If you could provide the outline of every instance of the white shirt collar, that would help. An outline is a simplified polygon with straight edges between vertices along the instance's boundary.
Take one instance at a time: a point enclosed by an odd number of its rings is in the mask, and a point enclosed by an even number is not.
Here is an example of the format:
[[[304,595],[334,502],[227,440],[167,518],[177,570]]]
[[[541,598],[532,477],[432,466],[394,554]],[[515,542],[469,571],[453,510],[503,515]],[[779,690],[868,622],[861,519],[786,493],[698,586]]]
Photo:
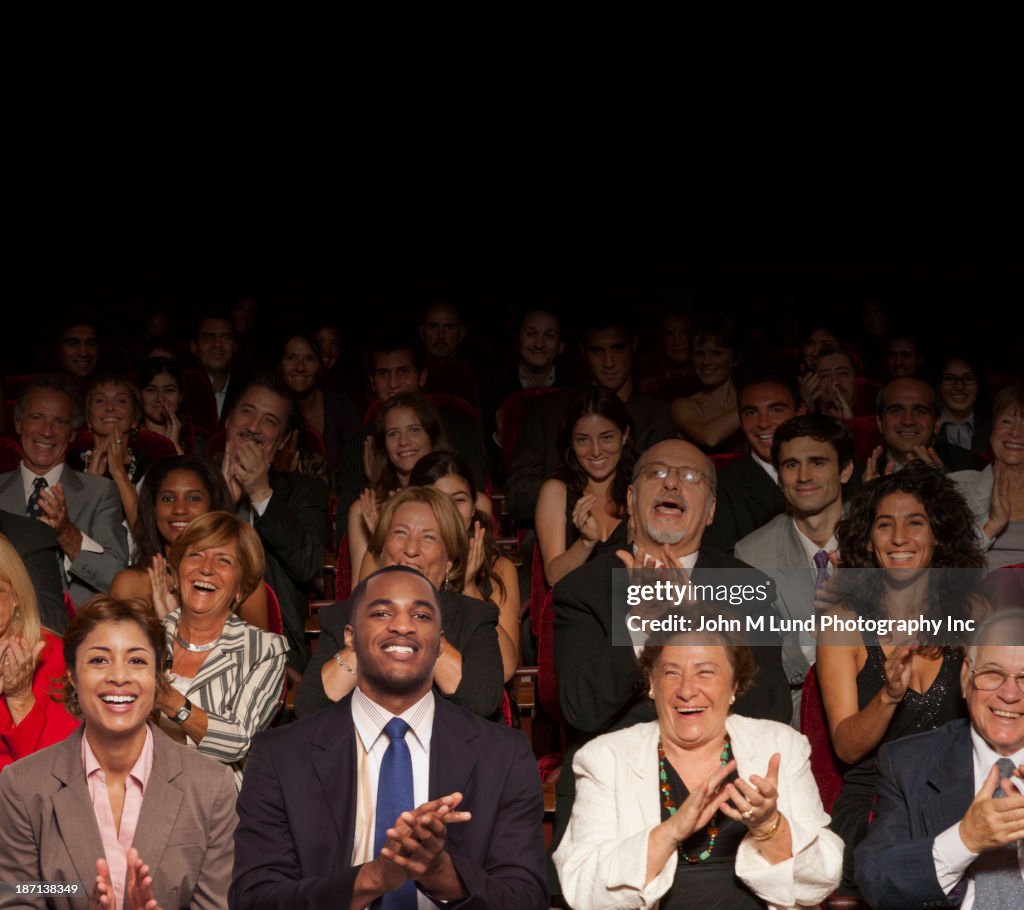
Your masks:
[[[690,571],[694,568],[699,556],[699,550],[681,557],[677,557],[677,568],[681,568]],[[655,558],[653,566],[648,566],[648,568],[662,568],[664,564],[659,559]],[[638,547],[634,542],[631,547],[635,556]]]
[[[547,373],[541,381],[533,381],[536,374],[532,374],[527,371],[521,363],[518,364],[518,376],[520,384],[523,389],[532,388],[544,388],[553,386],[556,379],[556,368],[553,363]]]
[[[773,483],[778,484],[778,472],[772,464],[762,459],[755,451],[751,450],[750,454],[755,463],[765,471],[772,479]]]
[[[834,532],[830,537],[824,547],[820,547],[802,532],[794,519],[793,525],[805,554],[810,565],[815,568],[814,560],[814,556],[822,549],[827,552],[831,552],[838,549],[838,543]]]
[[[395,716],[371,699],[357,686],[352,697],[352,715],[354,724],[366,751],[369,752],[378,738],[383,734],[384,727]],[[408,724],[418,743],[424,752],[429,752],[435,707],[433,691],[428,691],[423,697],[399,716]]]
[[[974,778],[977,789],[986,778],[991,770],[992,766],[1001,758],[1005,757],[1010,759],[1016,767],[1024,763],[1024,747],[1008,757],[997,754],[972,725],[971,733],[974,767]],[[1013,782],[1017,789],[1024,793],[1024,781],[1017,778],[1012,778]]]
[[[52,487],[60,481],[64,468],[64,462],[50,469],[46,474],[40,475],[36,474],[27,468],[23,461],[19,466],[25,494],[26,502],[34,490],[35,480],[39,477],[45,477],[48,487]]]

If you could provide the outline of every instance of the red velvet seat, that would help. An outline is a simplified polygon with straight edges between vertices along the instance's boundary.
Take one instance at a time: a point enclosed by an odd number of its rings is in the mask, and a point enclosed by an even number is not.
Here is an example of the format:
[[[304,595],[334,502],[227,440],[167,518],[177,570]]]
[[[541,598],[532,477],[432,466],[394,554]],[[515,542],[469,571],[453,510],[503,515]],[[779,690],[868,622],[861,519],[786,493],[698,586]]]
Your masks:
[[[518,391],[508,396],[498,409],[498,444],[502,451],[502,460],[506,468],[516,448],[520,429],[528,408],[535,399],[557,392],[558,388],[532,388]]]
[[[812,665],[805,678],[802,689],[800,712],[800,728],[811,744],[811,770],[818,787],[824,809],[829,812],[842,786],[842,763],[834,751],[820,688],[817,680],[816,667]]]
[[[5,473],[17,469],[22,459],[23,453],[20,444],[17,440],[5,437],[0,437],[0,473]]]

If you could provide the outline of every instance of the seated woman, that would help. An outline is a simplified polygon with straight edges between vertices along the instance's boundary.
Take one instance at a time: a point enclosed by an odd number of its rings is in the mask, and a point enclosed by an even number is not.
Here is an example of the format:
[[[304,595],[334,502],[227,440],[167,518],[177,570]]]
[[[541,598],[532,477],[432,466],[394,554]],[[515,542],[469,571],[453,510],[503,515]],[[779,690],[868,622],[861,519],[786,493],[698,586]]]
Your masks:
[[[384,401],[379,408],[364,450],[364,463],[369,485],[349,509],[347,527],[352,577],[357,579],[370,535],[374,532],[380,510],[388,498],[408,485],[411,472],[418,460],[432,451],[449,448],[436,407],[424,397],[414,394],[398,394]]]
[[[554,476],[542,485],[535,510],[535,525],[547,583],[552,586],[592,557],[598,544],[606,541],[626,516],[626,499],[635,459],[633,422],[624,404],[615,393],[599,386],[591,386],[576,395],[568,404],[558,439],[562,462]]]
[[[164,357],[153,357],[146,361],[139,377],[143,410],[142,429],[167,437],[171,441],[179,455],[194,454],[195,442],[184,402],[184,373],[177,361]]]
[[[318,380],[321,372],[321,363],[316,342],[305,335],[297,334],[285,340],[278,367],[284,381],[295,394],[305,425],[316,431],[325,441],[329,471],[336,471],[340,463],[340,454],[344,443],[358,433],[361,428],[361,419],[354,405],[334,390],[322,388]]]
[[[875,479],[856,494],[836,532],[842,562],[831,595],[841,604],[834,609],[841,619],[943,617],[969,618],[985,610],[970,588],[980,573],[921,572],[928,568],[980,569],[985,563],[976,540],[970,511],[951,479],[924,462],[910,462],[902,471]],[[852,867],[854,849],[866,832],[877,780],[876,753],[880,744],[934,728],[965,714],[959,683],[963,649],[903,638],[820,631],[816,644],[817,673],[835,753],[849,766],[832,810],[832,827],[847,843],[842,892],[856,894]],[[889,571],[865,573],[847,569],[877,569]]]
[[[1001,390],[994,398],[990,446],[995,462],[981,471],[961,471],[950,475],[966,498],[974,517],[990,571],[1024,563],[1024,385],[1018,383]]]
[[[138,512],[133,534],[136,547],[134,564],[115,575],[110,594],[118,599],[139,598],[158,610],[158,618],[164,618],[162,610],[173,611],[179,607],[177,583],[168,561],[171,546],[194,518],[214,511],[233,512],[234,506],[222,473],[210,459],[195,456],[181,456],[159,460],[148,471],[139,491]],[[268,629],[268,600],[266,586],[261,583],[243,602],[237,612],[240,618],[261,629]],[[153,575],[164,578],[162,585],[167,594],[157,604],[154,599]]]
[[[740,428],[736,391],[732,378],[733,371],[739,360],[739,348],[736,326],[729,321],[707,320],[695,328],[692,338],[692,360],[697,379],[701,385],[701,390],[688,397],[676,399],[671,406],[672,419],[686,438],[708,453],[735,452],[743,447],[745,437]]]
[[[691,318],[687,313],[677,309],[673,309],[663,314],[658,324],[658,336],[662,347],[640,358],[638,373],[640,378],[637,384],[640,391],[668,402],[690,395],[699,389],[691,360],[690,342]]]
[[[9,541],[0,534],[0,770],[20,758],[65,739],[79,723],[54,696],[54,683],[63,679],[65,670],[60,637],[40,626],[35,591],[24,564]]]
[[[476,491],[472,470],[462,457],[453,452],[434,452],[421,458],[411,474],[410,486],[429,486],[449,496],[462,519],[469,538],[469,549],[462,593],[467,597],[493,603],[499,609],[498,638],[506,683],[514,675],[519,663],[519,624],[520,602],[517,570],[512,561],[502,555],[494,538],[489,498]],[[378,567],[369,552],[364,560],[363,578]]]
[[[107,375],[98,377],[88,389],[85,400],[87,424],[93,436],[93,448],[80,453],[81,467],[86,473],[109,477],[116,484],[129,528],[135,523],[138,497],[135,485],[141,480],[149,466],[149,461],[144,454],[132,448],[131,439],[142,419],[142,406],[140,393],[134,384],[119,377]]]
[[[14,764],[0,776],[0,881],[79,881],[88,891],[23,896],[16,906],[25,907],[190,910],[225,908],[232,867],[235,793],[230,772],[213,761],[174,744],[147,720],[166,685],[163,675],[164,643],[162,626],[143,605],[100,595],[87,602],[74,617],[64,637],[68,706],[85,721],[83,727],[63,741]]]
[[[264,553],[258,535],[249,524],[225,512],[211,512],[195,518],[170,546],[170,561],[177,577],[181,607],[170,612],[158,606],[158,612],[166,612],[163,622],[171,659],[168,676],[172,688],[157,694],[156,707],[161,713],[160,726],[174,738],[232,767],[240,788],[244,763],[253,735],[269,726],[283,697],[286,640],[284,636],[256,629],[234,615],[234,610],[261,584],[264,570]],[[161,576],[153,574],[154,600],[159,605],[166,595]]]
[[[577,910],[623,907],[643,908],[726,907],[733,909],[816,905],[831,893],[840,877],[843,844],[830,830],[809,766],[810,748],[806,738],[784,724],[730,714],[730,707],[751,683],[756,669],[751,649],[712,632],[657,636],[646,645],[640,657],[658,719],[603,735],[584,746],[575,756],[576,794],[569,826],[553,857],[567,904]],[[680,611],[697,627],[700,614],[692,609]]]
[[[465,525],[448,495],[428,487],[410,487],[390,499],[383,507],[368,550],[380,568],[398,564],[416,567],[439,591],[444,635],[441,654],[434,668],[434,687],[439,694],[480,716],[491,717],[499,709],[503,694],[502,660],[498,644],[498,611],[495,606],[458,593],[463,587],[469,548]],[[354,689],[357,654],[353,651],[347,627],[350,603],[344,600],[319,611],[320,631],[318,646],[305,672],[295,700],[296,715],[304,716],[343,698]]]

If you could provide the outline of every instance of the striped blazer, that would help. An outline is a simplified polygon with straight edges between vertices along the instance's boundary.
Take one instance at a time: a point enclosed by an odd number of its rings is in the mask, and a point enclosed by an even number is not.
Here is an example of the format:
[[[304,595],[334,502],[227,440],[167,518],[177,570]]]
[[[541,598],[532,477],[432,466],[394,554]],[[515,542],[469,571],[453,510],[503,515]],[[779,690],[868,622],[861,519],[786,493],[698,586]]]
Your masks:
[[[232,614],[228,617],[218,647],[211,651],[184,693],[189,700],[208,714],[207,732],[198,745],[186,737],[184,743],[234,768],[236,787],[240,789],[244,764],[254,735],[269,726],[280,704],[284,683],[285,656],[288,646],[285,637],[256,628]],[[163,618],[169,654],[173,652],[173,642],[180,619],[180,608]],[[161,717],[161,728],[180,741],[183,731],[169,719]]]

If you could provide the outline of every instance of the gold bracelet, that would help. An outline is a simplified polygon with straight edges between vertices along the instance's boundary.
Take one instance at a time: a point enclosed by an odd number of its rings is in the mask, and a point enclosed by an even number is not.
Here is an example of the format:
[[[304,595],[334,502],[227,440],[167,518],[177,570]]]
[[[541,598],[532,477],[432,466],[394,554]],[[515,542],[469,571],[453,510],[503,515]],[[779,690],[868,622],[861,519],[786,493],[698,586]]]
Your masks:
[[[336,663],[351,675],[356,675],[356,673],[344,660],[342,656],[343,651],[339,651],[333,656]]]
[[[782,812],[777,812],[777,817],[774,823],[766,833],[758,835],[751,830],[751,834],[754,839],[758,841],[765,841],[772,838],[777,832],[781,824],[783,817]]]

